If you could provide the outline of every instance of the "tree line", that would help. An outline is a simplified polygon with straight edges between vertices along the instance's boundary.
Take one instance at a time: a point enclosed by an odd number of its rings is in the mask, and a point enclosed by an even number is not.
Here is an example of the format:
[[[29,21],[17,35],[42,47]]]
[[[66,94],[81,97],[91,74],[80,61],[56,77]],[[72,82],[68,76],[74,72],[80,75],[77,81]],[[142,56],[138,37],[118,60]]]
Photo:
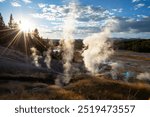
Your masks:
[[[4,29],[8,28],[13,29],[17,29],[19,26],[20,25],[16,22],[15,21],[12,14],[11,13],[10,18],[8,24],[9,25],[5,25],[3,18],[3,17],[0,12],[0,28],[1,30]],[[22,21],[18,22],[21,23],[21,22]]]
[[[130,39],[126,40],[128,39],[124,39],[122,40],[115,40],[114,43],[114,47],[117,49],[122,50],[126,50],[140,52],[144,52],[149,53],[150,51],[150,39]]]

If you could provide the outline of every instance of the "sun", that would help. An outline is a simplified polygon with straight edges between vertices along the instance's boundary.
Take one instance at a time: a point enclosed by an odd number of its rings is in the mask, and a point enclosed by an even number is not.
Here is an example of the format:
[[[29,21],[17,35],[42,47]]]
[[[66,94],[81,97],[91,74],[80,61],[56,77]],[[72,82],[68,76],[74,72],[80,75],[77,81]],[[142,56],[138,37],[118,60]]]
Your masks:
[[[29,20],[25,19],[21,19],[20,24],[19,22],[19,27],[20,31],[27,33],[33,30],[34,28],[34,24]]]

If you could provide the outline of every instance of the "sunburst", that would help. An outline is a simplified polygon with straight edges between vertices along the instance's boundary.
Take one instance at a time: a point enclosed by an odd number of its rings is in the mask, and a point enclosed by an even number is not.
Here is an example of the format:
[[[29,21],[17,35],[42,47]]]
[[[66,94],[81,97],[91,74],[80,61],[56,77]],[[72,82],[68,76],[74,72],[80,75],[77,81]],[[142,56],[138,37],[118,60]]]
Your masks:
[[[27,33],[33,30],[34,30],[35,26],[34,25],[30,20],[26,19],[21,19],[19,26],[20,31],[23,31],[21,32]]]

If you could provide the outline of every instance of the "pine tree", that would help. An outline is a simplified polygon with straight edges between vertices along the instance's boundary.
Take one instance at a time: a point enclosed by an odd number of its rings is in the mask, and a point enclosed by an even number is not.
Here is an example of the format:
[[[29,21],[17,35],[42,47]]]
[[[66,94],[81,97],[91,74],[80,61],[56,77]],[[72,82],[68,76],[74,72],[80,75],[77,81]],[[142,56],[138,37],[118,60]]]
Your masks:
[[[8,24],[11,29],[14,28],[14,20],[12,15],[11,13],[9,23]]]
[[[19,25],[16,23],[14,23],[13,26],[13,28],[18,29]]]
[[[39,37],[39,32],[37,28],[36,28],[33,33],[34,33],[35,38],[36,37]]]
[[[4,24],[3,18],[0,12],[0,29],[3,29],[5,26],[5,22]]]

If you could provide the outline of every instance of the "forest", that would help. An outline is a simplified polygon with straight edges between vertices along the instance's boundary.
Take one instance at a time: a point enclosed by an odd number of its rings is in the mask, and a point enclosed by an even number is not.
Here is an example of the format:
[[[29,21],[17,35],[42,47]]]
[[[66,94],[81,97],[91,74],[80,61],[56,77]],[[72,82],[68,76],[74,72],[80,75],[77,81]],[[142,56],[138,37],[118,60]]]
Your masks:
[[[115,48],[122,50],[128,50],[138,52],[142,52],[149,53],[150,51],[150,39],[123,39],[121,40],[115,40],[114,42]]]

